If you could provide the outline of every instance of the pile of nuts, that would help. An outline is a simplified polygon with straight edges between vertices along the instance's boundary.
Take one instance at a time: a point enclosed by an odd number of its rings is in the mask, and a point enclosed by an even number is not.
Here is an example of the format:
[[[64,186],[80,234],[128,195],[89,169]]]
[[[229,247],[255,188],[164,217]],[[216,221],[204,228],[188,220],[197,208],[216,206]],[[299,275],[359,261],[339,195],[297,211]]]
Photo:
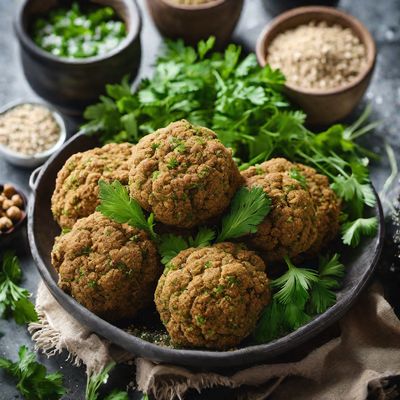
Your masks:
[[[23,104],[14,107],[0,115],[0,144],[1,144],[18,153],[26,155],[32,155],[41,153],[53,147],[59,140],[61,129],[50,110],[40,105],[34,104]]]
[[[10,184],[4,184],[2,189],[0,193],[0,234],[8,231],[14,227],[24,216],[25,214],[23,210],[24,208],[24,203],[23,198],[19,195],[14,187]]]
[[[288,83],[302,88],[321,89],[327,89],[339,87],[350,82],[358,76],[366,66],[367,62],[366,50],[364,45],[351,29],[343,27],[337,24],[330,26],[324,21],[318,23],[314,21],[306,25],[300,25],[294,29],[288,30],[278,35],[271,43],[268,49],[268,62],[272,68],[279,68],[285,76]]]

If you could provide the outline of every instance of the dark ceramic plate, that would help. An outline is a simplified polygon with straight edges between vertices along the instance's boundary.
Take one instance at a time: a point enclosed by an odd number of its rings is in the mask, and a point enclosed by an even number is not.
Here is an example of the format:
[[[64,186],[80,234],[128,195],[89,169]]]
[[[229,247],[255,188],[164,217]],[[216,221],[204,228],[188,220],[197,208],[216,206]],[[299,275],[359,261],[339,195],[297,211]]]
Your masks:
[[[306,325],[286,336],[264,345],[252,345],[231,351],[219,352],[197,350],[175,349],[158,346],[127,333],[120,328],[107,322],[95,315],[79,304],[71,297],[63,292],[57,285],[57,274],[50,262],[50,255],[55,236],[61,231],[51,216],[50,201],[55,183],[57,173],[71,155],[77,152],[87,150],[99,144],[94,138],[78,135],[68,141],[62,149],[50,159],[41,169],[34,172],[31,184],[33,191],[28,217],[28,227],[29,239],[32,253],[41,275],[48,288],[63,308],[95,332],[137,356],[144,357],[154,361],[197,367],[218,368],[249,365],[268,361],[277,356],[295,348],[316,335],[342,317],[357,298],[371,276],[379,258],[383,244],[384,230],[382,209],[378,197],[376,207],[370,210],[370,216],[376,215],[380,221],[378,233],[374,238],[364,239],[361,245],[356,249],[349,249],[344,253],[342,258],[347,269],[342,289],[338,292],[338,302],[324,313],[316,317]]]

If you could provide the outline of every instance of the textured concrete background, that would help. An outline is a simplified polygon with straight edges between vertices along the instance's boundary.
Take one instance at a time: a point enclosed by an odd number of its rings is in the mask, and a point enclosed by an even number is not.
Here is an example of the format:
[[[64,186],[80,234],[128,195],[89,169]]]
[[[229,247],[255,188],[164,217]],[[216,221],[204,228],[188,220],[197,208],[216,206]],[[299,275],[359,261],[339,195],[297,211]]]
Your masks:
[[[373,120],[382,120],[382,125],[363,144],[382,155],[381,161],[372,166],[374,183],[378,191],[389,174],[389,168],[384,149],[385,140],[393,147],[399,159],[400,155],[400,0],[342,0],[339,6],[354,15],[367,25],[375,39],[378,47],[378,61],[371,85],[363,102],[350,120],[354,119],[369,101],[373,107]],[[19,61],[18,44],[14,34],[12,25],[15,12],[22,0],[0,0],[0,107],[17,99],[31,99],[35,97],[24,78]],[[254,50],[257,35],[271,18],[261,5],[261,0],[246,0],[245,8],[233,39],[242,44],[250,51]],[[65,361],[66,355],[62,354],[48,360],[42,356],[38,358],[51,370],[61,370],[65,378],[65,384],[70,392],[63,398],[77,400],[84,399],[85,376],[83,368],[77,368]],[[154,58],[160,47],[161,40],[146,12],[143,0],[138,0],[144,20],[142,35],[143,57],[140,77],[149,76]],[[18,326],[12,321],[0,320],[0,332],[4,334],[0,339],[0,355],[15,359],[20,345],[24,344],[33,347],[25,327]],[[34,293],[39,277],[31,258],[26,239],[13,244],[21,259],[24,271],[24,286]],[[17,184],[29,194],[28,179],[31,171],[18,169],[8,165],[4,160],[0,159],[0,182],[9,181]],[[0,371],[0,400],[21,399],[12,381]],[[106,388],[123,387],[133,378],[130,371],[124,367],[118,367]],[[219,399],[223,396],[231,399],[235,394],[224,391],[207,391],[201,396],[194,394],[189,399]],[[75,124],[71,123],[69,134],[73,134]],[[141,394],[132,394],[132,399],[140,399]],[[387,253],[392,249],[388,248]]]

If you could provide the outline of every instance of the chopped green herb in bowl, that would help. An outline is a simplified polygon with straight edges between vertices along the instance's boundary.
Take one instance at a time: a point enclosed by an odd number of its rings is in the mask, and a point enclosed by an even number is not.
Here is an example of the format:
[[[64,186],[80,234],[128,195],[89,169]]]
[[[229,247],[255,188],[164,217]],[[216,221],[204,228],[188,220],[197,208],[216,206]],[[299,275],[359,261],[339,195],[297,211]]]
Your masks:
[[[81,6],[75,1],[69,9],[62,7],[51,10],[47,15],[36,19],[33,24],[32,31],[32,37],[35,43],[44,50],[49,52],[58,57],[71,58],[84,58],[97,56],[106,54],[118,46],[127,35],[125,23],[119,19],[114,9],[108,6],[104,7],[92,6]]]

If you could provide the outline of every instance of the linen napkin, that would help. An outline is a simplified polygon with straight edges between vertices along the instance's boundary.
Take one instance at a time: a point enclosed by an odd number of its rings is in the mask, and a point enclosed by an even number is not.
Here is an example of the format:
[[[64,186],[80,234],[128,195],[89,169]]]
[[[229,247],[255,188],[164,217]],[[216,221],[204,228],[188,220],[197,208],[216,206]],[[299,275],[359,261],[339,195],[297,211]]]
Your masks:
[[[302,347],[310,352],[299,360],[292,360],[286,356],[283,362],[259,365],[224,374],[212,372],[198,371],[173,365],[159,364],[140,358],[136,358],[136,381],[138,389],[161,400],[183,399],[190,388],[200,392],[207,388],[224,387],[233,389],[231,399],[246,400],[259,400],[263,399],[284,400],[290,399],[303,400],[365,400],[368,394],[377,399],[400,399],[400,389],[394,384],[396,376],[400,376],[400,322],[389,304],[383,296],[381,286],[375,282],[360,298],[355,305],[340,322],[339,336],[334,337],[322,344],[318,339]],[[112,360],[122,362],[133,358],[133,356],[111,344],[77,321],[59,305],[42,282],[38,288],[36,306],[40,321],[30,324],[29,329],[37,349],[50,356],[60,352],[64,349],[69,353],[69,358],[76,364],[85,363],[89,375],[100,370]]]

